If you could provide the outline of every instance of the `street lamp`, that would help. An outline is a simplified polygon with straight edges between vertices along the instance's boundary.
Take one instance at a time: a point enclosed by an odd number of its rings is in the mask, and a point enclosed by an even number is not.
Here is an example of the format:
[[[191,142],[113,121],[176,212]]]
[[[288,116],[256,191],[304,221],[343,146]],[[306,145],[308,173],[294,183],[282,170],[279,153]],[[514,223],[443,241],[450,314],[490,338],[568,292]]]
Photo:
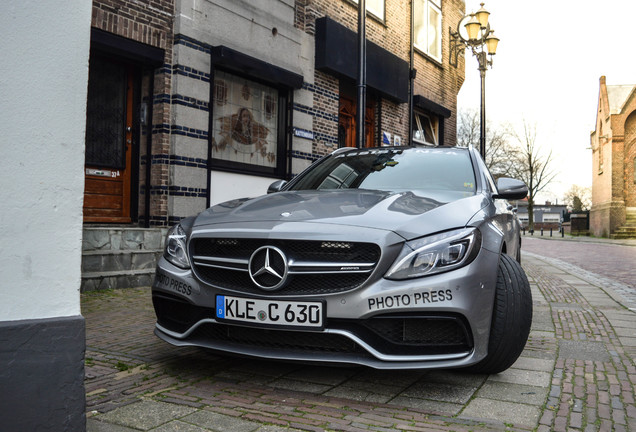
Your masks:
[[[475,13],[468,14],[461,19],[455,32],[449,29],[450,37],[449,41],[450,47],[450,56],[449,61],[452,66],[458,67],[458,57],[466,48],[470,48],[473,54],[478,59],[478,70],[480,71],[481,85],[480,148],[480,153],[485,160],[486,123],[485,108],[485,76],[488,66],[492,67],[492,56],[495,55],[499,40],[491,29],[488,21],[490,13],[484,7],[484,3],[481,3],[481,8]]]

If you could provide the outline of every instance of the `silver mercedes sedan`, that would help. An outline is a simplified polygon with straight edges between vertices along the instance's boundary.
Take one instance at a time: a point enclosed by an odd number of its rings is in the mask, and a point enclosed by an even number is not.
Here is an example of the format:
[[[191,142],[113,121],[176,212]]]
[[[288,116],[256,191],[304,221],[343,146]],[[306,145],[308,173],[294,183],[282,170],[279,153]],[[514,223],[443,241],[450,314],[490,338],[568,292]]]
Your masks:
[[[164,255],[159,261],[151,294],[157,318],[155,335],[176,346],[198,346],[236,355],[293,361],[364,365],[380,369],[461,368],[480,373],[500,373],[514,363],[526,345],[532,318],[532,301],[528,279],[519,263],[521,240],[518,219],[508,200],[523,199],[528,192],[525,183],[505,177],[495,182],[476,149],[451,147],[385,147],[373,149],[342,148],[319,160],[289,182],[274,182],[265,196],[227,202],[213,206],[197,216],[186,218],[169,230]]]

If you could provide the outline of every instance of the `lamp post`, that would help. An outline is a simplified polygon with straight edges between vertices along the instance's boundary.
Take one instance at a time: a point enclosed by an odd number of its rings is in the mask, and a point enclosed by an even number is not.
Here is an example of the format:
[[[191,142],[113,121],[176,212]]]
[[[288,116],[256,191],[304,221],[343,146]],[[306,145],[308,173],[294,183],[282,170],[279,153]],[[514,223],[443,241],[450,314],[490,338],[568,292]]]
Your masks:
[[[480,153],[485,160],[486,123],[485,104],[485,76],[488,66],[492,67],[492,56],[495,55],[499,39],[493,34],[494,30],[491,29],[488,21],[490,13],[484,7],[484,3],[481,3],[481,8],[475,13],[468,14],[461,19],[455,32],[449,28],[450,36],[450,56],[449,63],[457,68],[459,55],[467,48],[469,48],[478,61],[478,69],[480,73],[481,85],[480,138]]]

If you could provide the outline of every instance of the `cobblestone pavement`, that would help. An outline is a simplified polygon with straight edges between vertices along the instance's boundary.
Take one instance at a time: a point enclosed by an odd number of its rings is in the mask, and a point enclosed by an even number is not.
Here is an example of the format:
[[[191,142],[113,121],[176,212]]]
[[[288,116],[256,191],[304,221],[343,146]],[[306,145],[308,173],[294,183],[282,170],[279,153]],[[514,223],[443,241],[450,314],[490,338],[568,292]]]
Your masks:
[[[522,241],[524,251],[530,252],[544,256],[561,260],[579,267],[596,274],[606,277],[630,287],[636,292],[636,240],[632,240],[620,242],[611,242],[601,239],[587,239],[580,241],[553,239],[551,243],[545,243],[549,238],[525,236]]]
[[[614,282],[564,262],[557,267],[554,260],[531,253],[524,253],[523,262],[533,290],[534,318],[529,341],[521,357],[509,370],[497,375],[476,375],[453,371],[379,371],[356,367],[345,368],[311,366],[218,356],[202,349],[172,347],[153,335],[154,317],[148,288],[82,294],[82,309],[87,328],[86,374],[87,428],[90,432],[121,432],[138,430],[167,431],[276,431],[300,430],[385,431],[485,431],[489,430],[540,431],[636,431],[635,386],[636,314],[622,306],[625,296],[615,290]],[[548,249],[553,242],[546,242],[542,249]]]

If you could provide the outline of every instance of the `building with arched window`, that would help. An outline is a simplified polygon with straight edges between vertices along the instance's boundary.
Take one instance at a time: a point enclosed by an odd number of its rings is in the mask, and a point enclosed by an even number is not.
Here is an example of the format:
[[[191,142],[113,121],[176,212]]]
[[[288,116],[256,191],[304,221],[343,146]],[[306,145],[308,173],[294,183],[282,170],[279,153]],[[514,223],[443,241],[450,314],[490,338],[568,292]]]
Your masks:
[[[590,229],[595,236],[622,238],[636,237],[636,85],[606,85],[606,76],[601,76],[600,81],[599,97],[595,130],[591,134],[591,144],[593,155],[592,207],[590,214]]]

